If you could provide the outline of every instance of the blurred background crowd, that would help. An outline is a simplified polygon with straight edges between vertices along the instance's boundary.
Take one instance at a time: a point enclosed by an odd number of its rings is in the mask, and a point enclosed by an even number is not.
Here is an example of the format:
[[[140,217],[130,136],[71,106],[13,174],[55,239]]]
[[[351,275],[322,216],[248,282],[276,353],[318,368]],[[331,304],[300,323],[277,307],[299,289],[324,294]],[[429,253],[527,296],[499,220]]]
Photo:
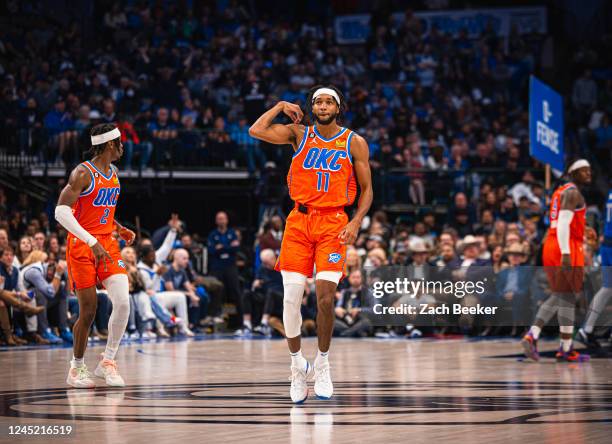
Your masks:
[[[304,105],[306,91],[316,83],[332,83],[344,92],[349,106],[340,123],[357,131],[368,140],[375,188],[375,206],[346,262],[350,272],[338,292],[337,335],[414,334],[412,328],[375,326],[360,314],[366,284],[377,276],[372,270],[388,264],[415,264],[420,276],[430,273],[420,267],[426,263],[453,279],[462,279],[470,265],[490,267],[495,276],[508,267],[538,264],[538,252],[548,225],[543,166],[529,156],[528,99],[529,74],[538,74],[566,96],[565,148],[568,155],[588,158],[594,166],[594,185],[586,192],[589,226],[584,244],[589,266],[597,267],[604,195],[608,188],[612,149],[612,103],[611,38],[571,39],[572,28],[557,2],[546,2],[552,33],[522,32],[513,27],[503,38],[490,25],[477,32],[463,28],[452,34],[434,27],[426,31],[414,11],[388,0],[372,5],[341,1],[296,3],[294,8],[278,2],[164,2],[142,0],[122,2],[83,2],[48,12],[39,1],[4,2],[0,32],[0,162],[9,156],[68,169],[78,163],[89,144],[89,129],[98,122],[118,123],[126,151],[119,168],[143,171],[211,169],[222,171],[245,170],[255,179],[260,214],[255,227],[236,219],[232,230],[223,211],[202,227],[191,227],[188,214],[155,231],[151,225],[139,231],[138,245],[124,250],[124,259],[132,268],[133,313],[128,336],[145,338],[230,328],[240,334],[282,334],[282,283],[273,268],[280,245],[288,202],[283,177],[291,157],[288,148],[259,143],[248,135],[249,124],[280,99]],[[79,310],[65,283],[64,234],[50,217],[55,201],[39,202],[7,185],[0,188],[0,244],[3,285],[0,310],[5,343],[18,339],[36,342],[70,340],[70,327]],[[491,282],[490,299],[505,302],[511,315],[508,333],[518,333],[518,307],[536,308],[547,288],[517,285],[514,276],[509,286]],[[334,16],[370,11],[369,34],[361,45],[339,45]],[[452,332],[489,335],[492,329],[475,319],[454,319],[419,329],[426,334]],[[316,319],[314,289],[310,282],[304,300],[305,334],[312,333]],[[101,288],[98,320],[92,337],[103,338],[110,306]],[[415,9],[434,11],[455,6],[452,1],[416,1]],[[97,17],[86,27],[78,16]]]

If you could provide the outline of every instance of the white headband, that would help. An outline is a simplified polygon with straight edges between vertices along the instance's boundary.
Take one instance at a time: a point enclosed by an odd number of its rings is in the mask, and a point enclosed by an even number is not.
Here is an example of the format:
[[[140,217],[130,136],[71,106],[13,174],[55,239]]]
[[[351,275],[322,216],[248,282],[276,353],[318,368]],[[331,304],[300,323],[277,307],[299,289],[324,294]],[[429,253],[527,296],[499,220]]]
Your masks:
[[[586,160],[584,159],[580,159],[576,161],[568,168],[568,173],[572,173],[572,172],[581,168],[588,167],[590,167],[590,163]]]
[[[108,132],[98,135],[91,136],[91,141],[92,145],[99,145],[115,139],[121,137],[121,134],[118,128],[114,128],[114,129]]]
[[[340,99],[337,93],[333,89],[327,88],[318,88],[313,95],[312,102],[313,102],[313,104],[317,97],[323,94],[327,94],[333,96],[336,101],[339,107],[340,103]]]

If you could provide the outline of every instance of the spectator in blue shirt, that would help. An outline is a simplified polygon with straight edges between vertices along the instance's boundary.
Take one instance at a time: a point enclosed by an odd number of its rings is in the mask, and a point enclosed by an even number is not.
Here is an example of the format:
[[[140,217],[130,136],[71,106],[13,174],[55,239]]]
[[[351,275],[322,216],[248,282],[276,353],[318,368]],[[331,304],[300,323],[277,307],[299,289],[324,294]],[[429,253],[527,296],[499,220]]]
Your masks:
[[[202,309],[206,310],[207,302],[207,295],[197,291],[195,285],[191,281],[187,272],[187,268],[189,264],[189,256],[187,250],[180,248],[174,251],[172,264],[163,276],[165,288],[166,291],[182,291],[189,300],[189,310],[190,324],[197,325],[202,317]]]
[[[178,134],[177,129],[175,124],[169,120],[169,112],[167,108],[162,107],[157,110],[157,119],[149,123],[148,129],[154,144],[154,158],[156,167],[165,162],[166,159],[171,159],[173,150],[177,140]]]
[[[238,270],[236,264],[236,253],[239,251],[240,241],[236,232],[232,229],[228,227],[229,220],[227,214],[223,211],[219,211],[216,215],[215,221],[217,228],[211,231],[208,237],[208,250],[209,272],[223,283],[226,291],[226,299],[235,303],[240,316],[242,319],[243,311],[240,284]]]
[[[61,160],[65,151],[73,146],[77,139],[77,134],[74,130],[74,122],[71,116],[66,110],[66,102],[62,96],[58,96],[53,110],[49,111],[45,116],[43,124],[49,138],[49,143],[53,148],[57,147],[57,155],[56,160]]]

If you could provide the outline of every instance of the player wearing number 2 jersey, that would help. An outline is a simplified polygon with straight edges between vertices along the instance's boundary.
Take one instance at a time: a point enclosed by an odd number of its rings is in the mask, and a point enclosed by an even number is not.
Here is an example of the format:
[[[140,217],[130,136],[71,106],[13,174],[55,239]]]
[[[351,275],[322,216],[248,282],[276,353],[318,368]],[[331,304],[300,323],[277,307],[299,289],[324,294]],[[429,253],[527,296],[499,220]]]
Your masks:
[[[101,124],[92,128],[91,135],[93,159],[77,166],[71,173],[68,184],[61,192],[55,214],[57,221],[69,232],[66,251],[70,286],[76,292],[79,303],[79,317],[74,327],[74,348],[67,383],[77,388],[91,388],[95,385],[84,363],[83,357],[86,349],[89,330],[95,316],[97,301],[96,287],[99,282],[105,287],[112,304],[112,312],[109,322],[109,331],[106,349],[94,373],[105,380],[108,385],[121,386],[126,385],[116,369],[115,357],[129,317],[129,288],[126,268],[121,258],[117,241],[112,234],[115,229],[129,245],[134,241],[134,233],[118,224],[113,218],[120,193],[120,183],[117,170],[112,163],[121,157],[123,149],[118,128],[113,124]]]
[[[369,210],[372,200],[371,178],[368,160],[368,146],[364,139],[349,129],[337,125],[337,119],[345,105],[341,92],[332,86],[328,87],[316,86],[310,92],[306,103],[316,123],[310,126],[300,125],[303,115],[299,106],[285,102],[280,102],[260,117],[249,130],[251,136],[275,144],[291,144],[294,152],[287,180],[290,195],[296,205],[288,216],[276,269],[282,272],[284,291],[283,322],[292,359],[290,396],[295,403],[302,403],[308,396],[307,378],[314,368],[301,354],[301,318],[300,311],[306,278],[316,272],[318,354],[314,364],[315,381],[314,390],[317,397],[328,399],[333,393],[328,356],[334,319],[334,298],[338,282],[342,277],[347,245],[354,242],[363,218]],[[357,193],[357,183],[361,192],[356,213],[349,222],[343,207],[353,204]],[[289,116],[294,123],[287,125],[273,124],[273,119],[282,112]]]

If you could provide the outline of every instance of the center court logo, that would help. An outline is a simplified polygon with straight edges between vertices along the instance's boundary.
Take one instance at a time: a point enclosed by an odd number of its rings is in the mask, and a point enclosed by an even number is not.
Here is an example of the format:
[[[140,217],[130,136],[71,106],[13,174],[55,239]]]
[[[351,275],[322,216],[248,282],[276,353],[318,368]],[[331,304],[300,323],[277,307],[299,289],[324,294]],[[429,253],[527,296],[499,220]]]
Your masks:
[[[331,263],[337,263],[342,257],[343,256],[339,253],[330,253],[329,255],[328,262]]]

